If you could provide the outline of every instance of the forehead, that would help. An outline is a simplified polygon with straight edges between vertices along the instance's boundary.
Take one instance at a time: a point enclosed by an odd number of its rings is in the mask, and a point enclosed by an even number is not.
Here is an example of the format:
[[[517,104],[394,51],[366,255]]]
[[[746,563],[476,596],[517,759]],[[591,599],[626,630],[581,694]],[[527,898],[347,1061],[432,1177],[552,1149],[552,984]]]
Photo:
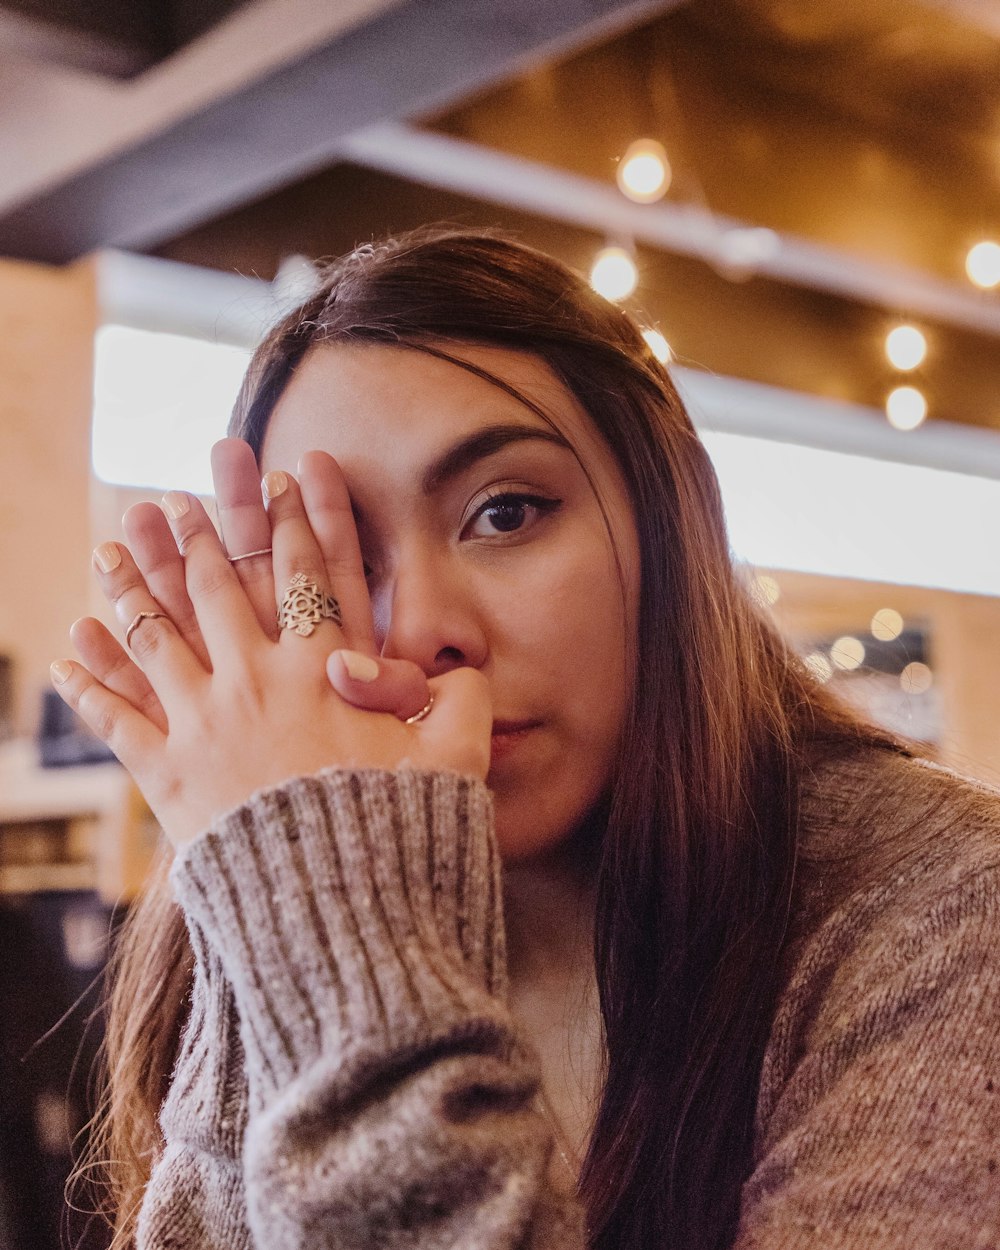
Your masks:
[[[378,344],[332,344],[313,347],[300,364],[278,402],[269,421],[262,452],[262,469],[283,468],[295,472],[298,457],[307,450],[326,450],[337,458],[348,475],[379,466],[383,472],[426,464],[456,442],[493,423],[514,423],[541,429],[556,427],[584,460],[596,466],[611,458],[584,409],[543,360],[529,353],[488,346],[446,345],[439,350],[486,372],[524,397],[528,404],[470,369],[413,348]],[[545,416],[532,410],[533,403]]]

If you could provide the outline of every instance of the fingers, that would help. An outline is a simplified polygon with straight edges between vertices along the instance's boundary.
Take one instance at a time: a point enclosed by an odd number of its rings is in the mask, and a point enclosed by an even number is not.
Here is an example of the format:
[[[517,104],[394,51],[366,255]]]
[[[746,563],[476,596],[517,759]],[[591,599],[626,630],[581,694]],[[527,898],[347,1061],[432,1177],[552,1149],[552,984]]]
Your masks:
[[[304,622],[299,632],[286,626],[282,631],[282,638],[297,639],[297,633],[313,637],[313,641],[326,642],[326,650],[342,642],[344,636],[340,628],[343,612],[338,602],[335,607],[330,601],[331,588],[326,575],[324,558],[304,510],[300,489],[294,477],[282,470],[273,470],[265,475],[263,483],[271,526],[272,561],[276,586],[283,605],[287,595],[296,614],[308,613],[317,604],[309,586],[317,587],[326,611],[319,619]],[[297,591],[293,583],[297,580],[303,582]]]
[[[71,626],[70,637],[86,668],[109,690],[123,698],[165,734],[167,728],[167,719],[159,700],[145,675],[102,623],[94,618],[81,618]]]
[[[242,439],[226,438],[212,447],[211,460],[219,520],[225,548],[266,635],[274,641],[278,636],[275,609],[276,602],[271,554],[271,524],[263,502],[258,466],[251,447]]]
[[[186,586],[184,563],[162,509],[151,503],[140,503],[129,508],[124,515],[122,523],[128,546],[152,596],[170,618],[187,644],[207,671],[211,671],[211,663]],[[103,680],[102,674],[88,660],[88,667]]]
[[[337,461],[326,452],[314,451],[303,454],[299,463],[300,488],[308,519],[324,560],[328,587],[341,606],[343,619],[343,632],[349,648],[372,654],[376,652],[373,619],[356,524],[346,483]]]
[[[460,667],[431,680],[429,684],[434,696],[434,704],[428,716],[412,727],[419,734],[423,746],[444,767],[485,780],[490,768],[491,742],[493,714],[489,683],[481,672],[470,667]]]
[[[199,498],[185,492],[171,491],[163,497],[162,506],[184,563],[186,585],[213,668],[222,663],[236,663],[245,659],[248,650],[261,640],[262,634],[255,612],[239,579],[229,562],[217,532]]]
[[[144,761],[147,769],[154,753],[163,746],[165,739],[161,731],[123,697],[109,690],[83,666],[68,660],[57,660],[51,666],[52,682],[63,700],[74,709],[88,727],[106,744],[133,775],[142,771]]]
[[[404,720],[418,712],[429,702],[430,686],[422,669],[414,663],[404,660],[376,658],[356,651],[343,649],[334,652],[327,658],[327,673],[332,686],[348,702],[360,709],[391,713]]]
[[[181,638],[173,622],[161,613],[160,606],[151,594],[141,573],[127,548],[121,544],[110,542],[98,545],[94,553],[94,566],[102,591],[113,606],[116,617],[126,635],[126,645],[165,705],[164,688],[172,684],[190,682],[205,678],[205,669]],[[155,614],[147,618],[140,617],[141,612]]]

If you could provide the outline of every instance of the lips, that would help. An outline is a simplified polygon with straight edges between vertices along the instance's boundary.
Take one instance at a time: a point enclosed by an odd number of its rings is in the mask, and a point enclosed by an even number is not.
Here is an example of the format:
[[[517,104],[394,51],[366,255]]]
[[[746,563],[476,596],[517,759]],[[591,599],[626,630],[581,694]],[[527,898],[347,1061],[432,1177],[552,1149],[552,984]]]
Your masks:
[[[491,741],[491,761],[495,763],[504,757],[518,746],[540,722],[531,720],[494,720]]]
[[[504,736],[521,732],[536,727],[540,722],[533,720],[510,720],[494,719],[492,730],[493,736]]]

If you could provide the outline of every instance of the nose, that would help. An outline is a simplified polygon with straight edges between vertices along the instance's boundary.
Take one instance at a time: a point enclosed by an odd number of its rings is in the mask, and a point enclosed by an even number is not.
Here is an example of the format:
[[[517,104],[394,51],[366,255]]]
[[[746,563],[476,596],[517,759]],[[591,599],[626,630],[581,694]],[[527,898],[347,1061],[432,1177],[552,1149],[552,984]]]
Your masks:
[[[419,665],[428,676],[436,676],[462,666],[483,668],[488,652],[483,613],[467,570],[459,567],[460,562],[446,555],[411,550],[402,556],[394,572],[372,595],[377,640],[385,657],[409,659]]]

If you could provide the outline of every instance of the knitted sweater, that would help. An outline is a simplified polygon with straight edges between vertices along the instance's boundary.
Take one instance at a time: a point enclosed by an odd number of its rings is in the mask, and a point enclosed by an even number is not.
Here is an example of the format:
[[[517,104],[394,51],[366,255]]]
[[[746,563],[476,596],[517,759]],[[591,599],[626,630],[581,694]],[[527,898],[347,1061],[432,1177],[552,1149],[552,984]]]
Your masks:
[[[552,1133],[537,1107],[538,1064],[505,1006],[505,968],[499,867],[488,793],[480,783],[448,774],[331,771],[264,791],[221,819],[178,858],[172,877],[197,953],[191,1011],[161,1122],[165,1143],[144,1198],[137,1239],[141,1250],[345,1249],[581,1250],[586,1241],[580,1209],[547,1183]],[[753,1169],[744,1187],[735,1250],[984,1250],[1000,1246],[1000,968],[1000,798],[940,767],[877,750],[819,767],[804,783],[800,870],[779,998],[760,1080]]]

